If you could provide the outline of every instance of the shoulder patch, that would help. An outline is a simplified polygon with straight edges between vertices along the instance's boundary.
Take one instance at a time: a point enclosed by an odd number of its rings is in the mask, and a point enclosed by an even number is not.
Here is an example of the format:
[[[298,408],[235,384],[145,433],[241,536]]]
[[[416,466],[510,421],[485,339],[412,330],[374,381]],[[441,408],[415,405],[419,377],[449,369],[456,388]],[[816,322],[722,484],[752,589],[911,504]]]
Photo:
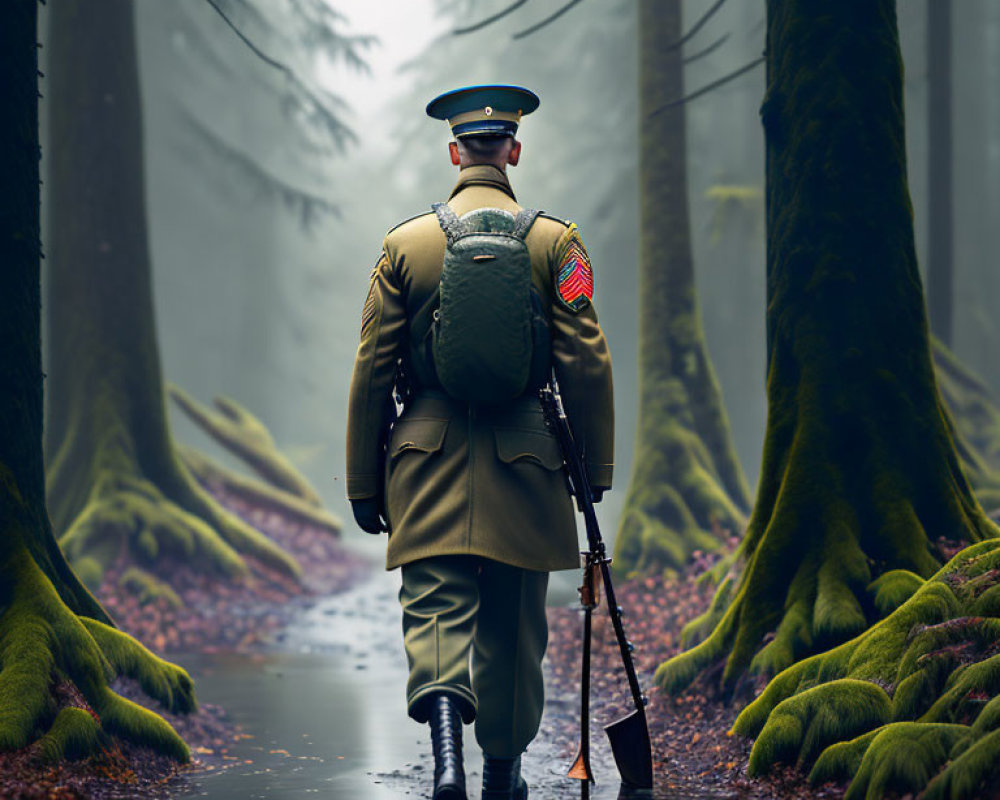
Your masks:
[[[369,287],[368,292],[362,313],[361,330],[362,338],[369,327],[374,320],[376,315],[376,279],[378,268],[377,264],[371,271],[369,281]]]
[[[593,271],[586,251],[575,226],[571,225],[569,235],[562,247],[556,274],[556,289],[559,300],[574,313],[578,313],[587,307],[592,301],[594,290]]]

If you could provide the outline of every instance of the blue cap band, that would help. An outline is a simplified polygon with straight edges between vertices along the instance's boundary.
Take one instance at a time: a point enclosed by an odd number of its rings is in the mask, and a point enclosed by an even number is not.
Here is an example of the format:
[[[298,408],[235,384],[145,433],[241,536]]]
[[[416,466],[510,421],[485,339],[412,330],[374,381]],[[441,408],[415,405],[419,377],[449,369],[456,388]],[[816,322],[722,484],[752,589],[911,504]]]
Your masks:
[[[453,134],[457,137],[468,135],[514,135],[518,128],[517,124],[509,121],[499,120],[481,120],[463,123],[453,126],[452,130]]]

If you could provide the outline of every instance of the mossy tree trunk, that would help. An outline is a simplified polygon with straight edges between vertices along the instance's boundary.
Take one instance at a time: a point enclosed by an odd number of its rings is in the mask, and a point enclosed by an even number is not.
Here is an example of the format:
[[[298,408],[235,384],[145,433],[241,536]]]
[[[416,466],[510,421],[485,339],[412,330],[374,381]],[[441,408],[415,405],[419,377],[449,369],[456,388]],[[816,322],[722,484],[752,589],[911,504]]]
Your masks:
[[[132,0],[104,0],[96,5],[80,0],[61,0],[49,9],[50,134],[47,184],[51,201],[47,293],[49,398],[47,423],[48,493],[52,517],[66,551],[88,582],[98,580],[104,569],[123,552],[151,563],[165,551],[180,554],[202,566],[238,576],[247,570],[242,555],[250,554],[291,575],[298,571],[294,561],[275,544],[219,506],[195,483],[175,453],[168,426],[154,318],[145,200],[141,112]]]
[[[952,0],[927,0],[928,105],[927,112],[928,153],[928,311],[932,332],[947,347],[953,347],[954,287],[952,129]]]
[[[930,575],[943,563],[935,541],[974,542],[997,535],[966,481],[935,380],[922,289],[915,256],[912,215],[906,179],[901,61],[893,0],[847,0],[829,5],[800,0],[767,0],[768,88],[762,111],[766,139],[768,416],[760,487],[742,550],[746,566],[732,596],[713,618],[697,621],[694,628],[712,631],[704,643],[660,666],[657,681],[676,690],[713,662],[727,657],[723,680],[728,687],[748,670],[772,674],[806,655],[860,633],[881,613],[876,597]]]
[[[938,385],[945,404],[955,425],[954,434],[963,469],[970,482],[981,505],[993,515],[1000,511],[1000,413],[989,387],[938,340],[934,339],[931,344]]]
[[[138,677],[144,689],[174,711],[194,708],[193,686],[184,671],[153,656],[136,641],[114,629],[103,609],[76,578],[56,545],[46,510],[42,449],[42,381],[40,335],[40,279],[37,66],[37,5],[32,2],[16,2],[7,9],[0,31],[0,64],[5,78],[0,84],[0,100],[8,122],[0,128],[4,193],[0,198],[0,411],[0,751],[35,745],[37,755],[47,759],[90,751],[112,732],[186,760],[188,752],[183,742],[162,718],[110,692],[108,681],[118,672]],[[69,680],[77,686],[90,708],[58,705],[52,684]]]
[[[692,551],[718,549],[720,528],[740,533],[749,504],[749,492],[734,448],[719,388],[704,340],[695,287],[688,206],[686,129],[684,105],[664,109],[665,104],[683,95],[681,48],[664,48],[681,36],[681,3],[639,0],[640,90],[640,205],[639,418],[632,475],[616,545],[616,568],[627,571],[683,567]]]

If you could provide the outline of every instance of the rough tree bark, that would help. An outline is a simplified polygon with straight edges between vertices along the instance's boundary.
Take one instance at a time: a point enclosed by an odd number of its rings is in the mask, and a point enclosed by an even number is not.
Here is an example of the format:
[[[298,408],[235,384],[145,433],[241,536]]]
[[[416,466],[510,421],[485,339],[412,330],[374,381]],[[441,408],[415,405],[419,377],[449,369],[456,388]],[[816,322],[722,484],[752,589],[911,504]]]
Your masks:
[[[195,703],[192,683],[184,671],[155,657],[130,637],[114,629],[104,610],[73,575],[55,541],[46,511],[42,449],[42,381],[40,335],[40,283],[37,64],[37,5],[32,1],[11,4],[0,27],[0,64],[5,79],[0,83],[0,100],[8,122],[0,128],[0,173],[5,190],[0,198],[0,340],[4,343],[0,351],[0,749],[17,749],[33,744],[39,757],[50,759],[90,752],[109,734],[116,734],[187,760],[189,750],[163,718],[111,692],[107,683],[116,673],[136,677],[147,692],[173,711],[191,710]],[[69,681],[75,684],[91,709],[57,702],[57,685]]]
[[[683,567],[693,550],[716,550],[719,546],[718,529],[741,532],[749,504],[749,491],[733,445],[721,394],[705,343],[695,289],[687,195],[685,110],[683,104],[664,110],[665,104],[683,95],[681,49],[663,47],[681,37],[681,3],[643,0],[639,3],[640,73],[640,267],[639,418],[633,469],[615,549],[616,568],[625,571]]]
[[[910,201],[906,182],[901,65],[893,0],[853,0],[819,5],[802,0],[768,0],[768,90],[761,111],[767,143],[768,417],[759,491],[741,553],[745,565],[737,585],[723,583],[713,611],[688,629],[709,638],[660,667],[656,681],[676,692],[710,664],[726,659],[722,683],[729,688],[746,672],[773,674],[808,654],[858,635],[942,566],[936,541],[977,542],[999,533],[976,500],[960,466],[948,418],[935,381],[922,289],[916,262]]]
[[[65,550],[88,583],[98,582],[105,568],[124,551],[149,564],[163,553],[181,554],[200,566],[239,576],[247,570],[242,556],[247,553],[288,574],[298,574],[294,560],[270,540],[222,508],[194,481],[175,453],[168,426],[154,318],[144,190],[141,113],[132,0],[107,0],[95,6],[82,0],[61,0],[49,9],[50,128],[48,186],[51,199],[48,274],[49,397],[46,439],[50,509]]]
[[[995,517],[1000,508],[1000,411],[988,386],[939,341],[934,339],[931,344],[938,386],[945,404],[955,424],[954,436],[963,469],[981,505]]]
[[[927,114],[928,150],[928,255],[927,271],[929,320],[933,334],[949,348],[953,346],[954,278],[952,159],[952,49],[951,0],[927,0],[928,103]]]

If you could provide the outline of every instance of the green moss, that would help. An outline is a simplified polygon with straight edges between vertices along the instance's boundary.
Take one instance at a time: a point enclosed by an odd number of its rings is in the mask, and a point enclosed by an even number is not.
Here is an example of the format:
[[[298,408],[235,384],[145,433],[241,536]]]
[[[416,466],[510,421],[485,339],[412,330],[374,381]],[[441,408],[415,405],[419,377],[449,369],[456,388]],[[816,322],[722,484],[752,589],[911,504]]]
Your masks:
[[[832,744],[825,748],[817,759],[808,776],[809,782],[814,785],[851,778],[856,774],[871,742],[887,726],[882,726],[852,739]]]
[[[183,601],[169,585],[150,574],[133,566],[126,569],[119,579],[119,587],[133,594],[144,604],[160,599],[164,599],[171,608],[179,608],[184,605]]]
[[[655,10],[639,9],[644,21],[640,26],[640,100],[650,118],[640,141],[641,243],[639,329],[639,415],[632,473],[616,540],[615,567],[621,575],[681,569],[696,550],[716,552],[724,535],[740,535],[751,498],[733,442],[722,396],[705,341],[698,306],[688,215],[684,110],[680,106],[667,115],[652,113],[676,94],[683,94],[681,60],[661,43],[680,37],[680,15],[670,6]]]
[[[61,539],[62,548],[73,562],[85,558],[106,568],[123,550],[132,549],[139,558],[148,563],[154,562],[162,554],[172,554],[194,562],[201,561],[232,577],[246,574],[246,568],[238,553],[201,519],[189,513],[169,500],[150,482],[130,475],[118,476],[106,473],[98,477],[93,496]]]
[[[956,721],[970,715],[977,715],[986,704],[986,700],[1000,693],[1000,654],[980,662],[959,667],[949,677],[945,691],[921,719],[928,722]]]
[[[724,614],[729,604],[734,584],[733,576],[727,576],[720,583],[707,610],[702,614],[694,618],[683,627],[681,633],[681,642],[684,647],[688,648],[703,640],[716,626]]]
[[[1000,727],[1000,654],[990,655],[1000,638],[1000,618],[969,616],[968,609],[991,590],[1000,553],[1000,540],[992,539],[965,548],[925,582],[898,608],[859,636],[832,649],[798,661],[771,680],[759,697],[742,710],[733,727],[736,734],[758,737],[751,759],[751,771],[761,772],[780,760],[805,763],[822,748],[809,779],[815,783],[855,776],[846,800],[883,798],[889,794],[918,793],[928,786],[927,798],[979,798],[995,778],[996,745],[989,739]]]
[[[932,725],[910,722],[889,724],[876,731],[867,747],[847,792],[843,800],[878,800],[891,792],[902,794],[920,792],[947,760],[954,744],[968,732],[966,727],[958,725]]]
[[[1000,694],[996,694],[984,707],[977,717],[972,726],[972,734],[977,738],[1000,729]]]
[[[935,578],[926,582],[911,598],[888,617],[877,623],[861,635],[831,650],[799,661],[773,678],[762,693],[741,712],[734,725],[734,732],[746,736],[756,736],[779,704],[799,692],[820,684],[844,678],[867,681],[883,686],[892,686],[910,673],[900,674],[900,667],[910,643],[911,633],[916,626],[941,623],[958,613],[958,604],[954,594],[944,580],[946,573],[943,569]],[[981,546],[967,549],[971,557],[981,551]],[[995,547],[1000,543],[994,542],[983,545]]]
[[[1000,617],[1000,584],[990,588],[985,591],[970,604],[970,613],[979,616],[983,616]]]
[[[106,660],[111,674],[128,676],[137,681],[144,692],[173,713],[189,713],[195,710],[196,704],[192,680],[185,670],[154,655],[134,638],[103,623],[83,618],[82,623]]]
[[[217,441],[236,455],[273,486],[300,499],[309,505],[318,508],[322,505],[318,493],[301,473],[277,448],[272,436],[264,424],[246,409],[232,399],[217,396],[214,400],[217,412],[203,405],[175,385],[170,385],[167,392],[188,417]]]
[[[847,679],[843,679],[811,688],[779,703],[769,717],[754,745],[749,762],[749,774],[753,776],[764,774],[777,762],[809,763],[829,744],[853,737],[889,721],[891,710],[890,699],[884,690],[870,683]]]
[[[910,642],[899,665],[896,679],[902,679],[932,663],[943,661],[950,663],[955,661],[959,652],[952,647],[956,645],[974,645],[979,648],[986,647],[995,642],[1000,634],[1000,620],[986,619],[975,617],[958,616],[940,623],[916,625],[911,631],[909,638]]]
[[[184,464],[204,487],[221,486],[228,492],[244,498],[257,507],[273,510],[288,518],[313,526],[338,536],[342,528],[341,520],[326,509],[313,505],[300,497],[257,480],[228,470],[194,448],[179,445],[178,452]]]
[[[912,596],[924,583],[924,579],[909,570],[900,570],[888,571],[881,575],[868,586],[868,592],[873,595],[875,607],[882,616],[887,615],[896,609]]]
[[[615,563],[617,571],[631,575],[640,572],[667,568],[677,569],[685,565],[694,551],[715,552],[721,548],[720,533],[723,529],[735,534],[745,526],[744,515],[723,489],[704,445],[695,434],[673,420],[661,426],[655,434],[648,431],[641,434],[632,480],[616,542]]]
[[[102,581],[104,572],[104,568],[97,559],[89,556],[85,556],[76,560],[74,566],[74,570],[80,580],[92,591],[96,591]]]
[[[995,731],[984,736],[954,758],[938,775],[933,778],[922,796],[923,800],[995,800],[1000,794],[1000,731]]]
[[[989,389],[983,381],[966,367],[949,349],[935,338],[932,343],[935,369],[942,397],[954,423],[955,434],[964,470],[975,490],[980,503],[986,508],[995,509],[1000,507],[1000,411]]]
[[[83,709],[75,707],[64,707],[59,712],[46,733],[36,742],[37,758],[44,763],[54,763],[64,759],[77,759],[98,751],[102,741],[102,732],[99,722],[89,713]]]
[[[759,489],[742,549],[745,567],[729,600],[731,613],[712,615],[723,635],[710,634],[694,650],[669,661],[657,675],[674,691],[723,658],[722,687],[730,690],[747,674],[775,675],[802,659],[858,637],[850,668],[840,676],[891,683],[910,630],[903,615],[887,628],[876,623],[895,609],[935,606],[942,614],[916,614],[921,625],[944,621],[961,600],[940,583],[927,594],[915,588],[941,568],[938,538],[973,544],[998,535],[963,474],[953,426],[935,381],[906,184],[901,69],[894,9],[890,0],[818,6],[801,0],[768,0],[768,93],[761,110],[768,152],[767,424]],[[832,45],[819,50],[809,45],[819,37]]]
[[[297,576],[300,570],[294,559],[268,538],[220,507],[201,490],[194,486],[186,487],[186,496],[193,511],[172,500],[154,483],[128,470],[123,472],[103,471],[97,474],[90,498],[60,539],[61,546],[74,564],[82,562],[91,581],[123,552],[131,551],[136,558],[151,565],[163,554],[172,554],[207,569],[213,569],[231,578],[238,578],[248,574],[241,553],[252,554],[285,574]]]
[[[708,638],[688,650],[684,651],[658,666],[654,674],[653,682],[672,695],[678,693],[687,687],[703,671],[713,664],[718,662],[725,656],[731,639],[731,632],[735,622],[735,612],[731,605]]]
[[[57,674],[71,680],[99,717],[102,731],[146,745],[185,762],[190,757],[185,743],[160,716],[116,695],[107,685],[118,674],[135,678],[146,693],[174,712],[188,712],[196,707],[192,682],[185,671],[154,656],[132,638],[103,623],[76,615],[66,607],[51,583],[25,550],[16,551],[11,560],[0,566],[8,590],[0,627],[0,750],[18,749],[33,743],[40,729],[52,736],[42,742],[43,754],[56,755],[66,749],[80,756],[99,739],[78,714],[56,713],[50,685]]]

